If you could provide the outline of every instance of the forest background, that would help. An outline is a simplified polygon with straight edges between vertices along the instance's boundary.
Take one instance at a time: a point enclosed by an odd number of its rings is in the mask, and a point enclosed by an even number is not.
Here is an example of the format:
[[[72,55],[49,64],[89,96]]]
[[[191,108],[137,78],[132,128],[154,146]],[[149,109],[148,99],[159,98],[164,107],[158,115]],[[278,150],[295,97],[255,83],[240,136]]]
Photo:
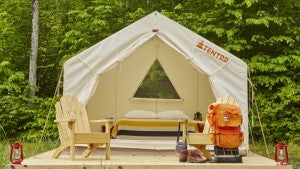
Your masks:
[[[250,141],[263,141],[262,130],[268,143],[273,144],[279,141],[300,145],[300,76],[300,2],[296,0],[110,0],[39,0],[39,28],[36,96],[30,96],[30,87],[28,79],[31,48],[32,18],[32,1],[24,0],[6,0],[0,2],[0,132],[0,140],[13,140],[18,139],[33,142],[40,139],[47,140],[57,140],[58,135],[54,119],[55,113],[53,104],[59,96],[54,97],[61,72],[62,66],[65,61],[81,51],[91,46],[146,15],[154,11],[158,11],[218,45],[245,61],[249,68],[249,91],[255,91],[255,96],[249,93],[249,115]],[[154,70],[151,74],[159,78],[162,73]],[[255,97],[256,105],[251,102]],[[262,125],[260,125],[258,117],[260,117]],[[59,92],[63,89],[59,87]]]

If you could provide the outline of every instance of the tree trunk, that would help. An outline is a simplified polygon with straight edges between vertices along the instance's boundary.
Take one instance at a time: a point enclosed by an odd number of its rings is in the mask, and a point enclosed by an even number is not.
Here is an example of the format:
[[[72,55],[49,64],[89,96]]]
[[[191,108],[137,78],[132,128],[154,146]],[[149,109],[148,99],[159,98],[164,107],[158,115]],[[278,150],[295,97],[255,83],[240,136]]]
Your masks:
[[[32,0],[32,28],[31,47],[30,63],[29,74],[29,81],[31,88],[30,95],[33,96],[35,95],[36,83],[37,66],[38,48],[38,29],[39,9],[38,0]]]

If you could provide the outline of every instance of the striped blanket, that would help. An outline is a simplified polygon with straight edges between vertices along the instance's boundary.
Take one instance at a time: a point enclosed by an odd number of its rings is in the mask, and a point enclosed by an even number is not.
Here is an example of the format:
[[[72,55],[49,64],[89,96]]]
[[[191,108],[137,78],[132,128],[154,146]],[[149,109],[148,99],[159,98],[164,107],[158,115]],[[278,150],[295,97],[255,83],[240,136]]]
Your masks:
[[[112,136],[115,138],[125,139],[142,140],[176,140],[176,138],[178,134],[178,130],[179,120],[177,119],[136,119],[122,118],[117,121],[114,126],[112,132]],[[197,127],[194,123],[190,123],[189,122],[188,127],[189,132],[193,132],[197,131]],[[179,134],[182,135],[181,131]]]

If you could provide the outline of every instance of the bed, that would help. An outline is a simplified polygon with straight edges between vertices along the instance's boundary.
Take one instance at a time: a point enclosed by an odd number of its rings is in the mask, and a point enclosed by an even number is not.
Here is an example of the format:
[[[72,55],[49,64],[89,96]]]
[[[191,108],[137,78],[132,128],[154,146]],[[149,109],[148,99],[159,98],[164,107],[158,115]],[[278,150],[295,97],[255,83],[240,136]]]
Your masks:
[[[135,110],[128,113],[123,117],[116,121],[112,130],[112,138],[122,139],[143,140],[176,140],[178,134],[178,129],[179,124],[183,119],[187,120],[190,118],[183,113],[183,112],[176,110],[167,111],[161,112],[157,114],[149,111]],[[199,127],[194,123],[189,123],[187,128],[189,132],[197,132]],[[182,135],[181,131],[179,134]],[[182,127],[181,130],[182,131]]]

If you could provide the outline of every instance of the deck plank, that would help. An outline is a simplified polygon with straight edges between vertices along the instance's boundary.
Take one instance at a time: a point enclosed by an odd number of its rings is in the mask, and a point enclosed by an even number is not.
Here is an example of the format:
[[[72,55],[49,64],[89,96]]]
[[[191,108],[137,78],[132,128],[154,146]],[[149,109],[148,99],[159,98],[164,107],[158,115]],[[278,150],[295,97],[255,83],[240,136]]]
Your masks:
[[[140,149],[118,148],[111,148],[111,160],[105,160],[105,153],[104,148],[100,148],[89,157],[90,158],[85,159],[81,157],[81,152],[85,148],[77,148],[76,153],[76,161],[71,161],[69,158],[69,153],[65,152],[57,159],[50,158],[54,150],[48,151],[26,159],[22,163],[22,165],[16,165],[12,167],[8,165],[7,169],[41,169],[39,168],[48,169],[97,169],[101,168],[120,169],[133,169],[137,168],[142,169],[162,168],[167,169],[178,169],[176,168],[190,169],[199,168],[199,164],[202,169],[216,169],[222,167],[222,169],[236,169],[240,168],[247,169],[274,169],[278,168],[283,169],[292,169],[292,167],[290,166],[281,167],[277,166],[274,160],[263,157],[250,152],[248,155],[243,157],[243,163],[195,163],[179,162],[177,154],[172,150],[150,150]]]

